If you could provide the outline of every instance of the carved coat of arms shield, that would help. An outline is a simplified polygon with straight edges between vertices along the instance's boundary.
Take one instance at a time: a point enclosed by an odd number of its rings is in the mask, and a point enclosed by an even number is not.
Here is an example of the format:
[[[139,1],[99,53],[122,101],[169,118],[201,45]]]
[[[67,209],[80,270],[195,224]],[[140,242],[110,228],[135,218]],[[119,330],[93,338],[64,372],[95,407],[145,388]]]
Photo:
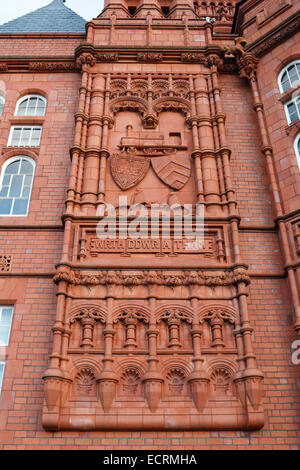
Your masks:
[[[171,155],[166,155],[159,158],[152,158],[151,160],[152,166],[157,175],[163,182],[169,186],[174,189],[179,190],[185,186],[190,177],[191,173],[191,159],[187,153],[175,153]]]
[[[137,155],[125,153],[121,154],[116,153],[111,155],[110,161],[111,169],[111,173],[113,178],[116,183],[122,190],[126,190],[131,188],[138,184],[146,175],[149,169],[150,165],[150,158],[145,157]]]

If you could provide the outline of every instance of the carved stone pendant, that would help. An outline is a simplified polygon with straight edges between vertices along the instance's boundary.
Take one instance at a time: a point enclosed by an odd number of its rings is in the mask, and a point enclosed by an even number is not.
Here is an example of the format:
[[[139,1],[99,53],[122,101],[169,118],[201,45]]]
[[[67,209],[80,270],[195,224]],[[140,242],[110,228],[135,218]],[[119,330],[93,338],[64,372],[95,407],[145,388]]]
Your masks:
[[[111,164],[111,173],[113,178],[116,183],[122,190],[126,190],[131,188],[137,185],[146,175],[149,169],[150,165],[150,158],[127,153],[121,154],[116,153],[111,156],[110,160]]]

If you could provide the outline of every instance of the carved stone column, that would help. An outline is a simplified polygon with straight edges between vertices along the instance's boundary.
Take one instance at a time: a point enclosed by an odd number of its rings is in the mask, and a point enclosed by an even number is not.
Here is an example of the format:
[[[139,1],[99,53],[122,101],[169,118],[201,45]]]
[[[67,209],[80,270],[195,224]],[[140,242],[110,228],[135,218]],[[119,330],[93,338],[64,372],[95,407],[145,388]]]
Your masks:
[[[195,164],[195,171],[197,187],[197,203],[204,203],[204,197],[203,180],[201,162],[201,156],[199,140],[198,129],[198,121],[196,107],[195,95],[194,84],[194,80],[191,75],[189,79],[190,85],[190,91],[191,111],[191,115],[187,122],[188,126],[191,128],[193,137],[194,150],[192,154]]]
[[[220,198],[220,192],[218,179],[218,175],[215,157],[214,142],[212,128],[212,121],[210,111],[207,83],[206,79],[204,75],[199,75],[195,80],[195,90],[196,108],[198,125],[199,139],[199,151],[201,155],[202,174],[204,195],[207,211],[214,213],[219,210]]]
[[[90,211],[94,212],[98,194],[98,186],[100,163],[100,154],[102,134],[102,119],[104,108],[104,77],[101,75],[96,75],[93,79],[92,84],[91,101],[89,118],[88,131],[87,146],[85,158],[84,172],[82,193],[83,211]]]
[[[112,315],[113,303],[113,298],[109,297],[107,300],[107,313],[106,326],[103,332],[104,336],[104,357],[103,362],[104,366],[102,371],[97,381],[98,387],[98,391],[99,397],[103,407],[104,412],[108,413],[115,398],[116,392],[116,385],[118,382],[118,378],[112,370],[113,358],[112,354],[114,330],[113,327]]]
[[[44,396],[49,411],[52,412],[60,406],[61,394],[65,380],[65,375],[60,366],[62,347],[62,342],[64,331],[64,325],[65,309],[67,289],[67,282],[63,280],[58,282],[56,320],[52,329],[53,335],[52,352],[50,356],[50,362],[49,367],[45,372],[43,376],[44,386]]]
[[[198,307],[197,291],[198,287],[196,284],[190,286],[191,294],[191,302],[193,310],[193,316],[192,331],[191,331],[193,342],[193,350],[194,358],[193,356],[194,369],[187,380],[189,384],[193,401],[196,407],[199,412],[203,411],[207,401],[208,397],[209,378],[204,370],[203,365],[204,360],[201,354],[201,339],[202,331],[200,327],[199,320],[197,313]]]
[[[147,331],[149,356],[147,361],[148,363],[148,370],[142,380],[144,387],[145,398],[146,398],[150,411],[155,412],[160,402],[162,394],[162,390],[163,378],[157,369],[158,362],[157,353],[157,337],[159,333],[156,324],[155,312],[156,306],[156,298],[154,297],[156,288],[155,284],[151,284],[149,287],[150,298],[149,299],[150,315],[149,328]]]
[[[266,127],[263,106],[260,97],[260,93],[258,87],[256,74],[259,61],[253,54],[247,53],[241,53],[238,59],[238,63],[240,71],[240,75],[250,81],[254,104],[254,108],[256,111],[263,145],[262,150],[265,156],[267,169],[272,191],[274,208],[276,213],[280,234],[280,241],[285,261],[295,314],[296,319],[294,326],[296,331],[300,336],[300,294],[298,289],[296,275],[300,268],[296,268],[296,272],[293,266],[290,253],[290,246],[287,227],[284,218],[284,209],[281,200],[280,192],[276,177],[273,158],[273,150],[270,141],[268,131]]]

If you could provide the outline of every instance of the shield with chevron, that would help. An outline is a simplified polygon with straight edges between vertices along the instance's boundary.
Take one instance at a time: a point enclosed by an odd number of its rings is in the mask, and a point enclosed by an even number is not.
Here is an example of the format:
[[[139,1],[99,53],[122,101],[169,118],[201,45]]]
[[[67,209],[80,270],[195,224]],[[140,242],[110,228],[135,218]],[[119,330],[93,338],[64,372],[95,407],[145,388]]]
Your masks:
[[[189,179],[191,174],[191,160],[187,153],[176,153],[157,158],[152,158],[151,163],[154,170],[157,175],[162,181],[173,189],[179,190],[185,186]]]

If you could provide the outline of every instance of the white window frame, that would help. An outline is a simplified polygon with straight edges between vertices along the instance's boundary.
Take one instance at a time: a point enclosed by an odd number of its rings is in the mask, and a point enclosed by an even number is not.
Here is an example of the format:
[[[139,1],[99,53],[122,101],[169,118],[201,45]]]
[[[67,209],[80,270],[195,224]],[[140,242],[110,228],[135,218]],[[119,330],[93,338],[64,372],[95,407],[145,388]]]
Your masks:
[[[1,344],[0,342],[0,346],[7,346],[9,345],[11,330],[12,324],[14,313],[14,306],[12,305],[0,305],[0,319],[1,321],[2,309],[8,308],[12,309],[11,321],[10,322],[8,335],[8,339],[6,344]]]
[[[0,95],[0,102],[3,106],[2,105],[2,110],[0,106],[0,116],[2,116],[5,104],[5,99],[4,97]]]
[[[33,165],[33,169],[32,180],[31,186],[28,198],[27,214],[0,214],[0,218],[3,217],[27,217],[29,212],[29,206],[30,208],[32,190],[34,181],[36,165],[35,161],[31,158],[23,155],[19,155],[11,158],[6,161],[3,165],[1,170],[0,183],[0,191],[2,188],[3,180],[7,166],[14,162],[18,160],[23,159],[29,162]],[[24,183],[24,178],[23,181],[23,185],[21,191],[22,194]],[[13,205],[13,204],[12,204],[11,209],[12,211]]]
[[[300,119],[300,93],[299,96],[297,96],[293,99],[286,103],[285,104],[284,106],[286,115],[287,121],[289,125],[296,121],[293,121],[291,120],[289,112],[288,107],[291,103],[294,103],[297,109],[298,113],[298,118],[296,119]],[[297,103],[298,100],[298,105]]]
[[[299,169],[300,171],[300,152],[298,146],[298,145],[300,142],[300,134],[298,134],[294,142],[294,145],[296,157]]]
[[[37,126],[35,125],[15,125],[11,127],[8,142],[8,146],[19,147],[39,147],[42,135],[42,125]],[[30,140],[31,140],[32,135],[32,131],[35,129],[39,129],[41,130],[40,135],[40,139],[38,145],[32,145],[31,142],[28,144],[30,145],[20,145],[21,140],[22,136],[22,131],[20,137],[19,144],[12,144],[12,141],[14,130],[18,128],[22,128],[22,129],[26,128],[30,128],[31,129]]]
[[[47,104],[47,100],[42,95],[36,94],[30,94],[28,95],[23,96],[17,101],[15,109],[15,116],[22,117],[41,117],[45,116]],[[26,113],[27,111],[30,98],[37,98],[41,99],[44,103],[45,104],[44,113],[39,115],[35,114],[28,114],[20,115],[18,114],[18,110],[20,105],[23,101],[28,100],[28,103],[26,107]],[[37,109],[36,107],[35,111],[36,113],[36,109]]]
[[[284,67],[280,73],[278,77],[278,84],[281,95],[289,90],[284,91],[282,85],[281,81],[284,74],[290,66],[295,65],[298,63],[300,63],[300,59],[294,60],[296,61],[291,62]],[[289,89],[293,88],[293,85],[291,85],[291,87]],[[300,75],[299,77],[299,83],[300,81]]]
[[[5,361],[0,361],[0,364],[3,365],[3,371],[2,376],[0,373],[0,393],[1,393],[3,381],[5,369],[6,363]]]

